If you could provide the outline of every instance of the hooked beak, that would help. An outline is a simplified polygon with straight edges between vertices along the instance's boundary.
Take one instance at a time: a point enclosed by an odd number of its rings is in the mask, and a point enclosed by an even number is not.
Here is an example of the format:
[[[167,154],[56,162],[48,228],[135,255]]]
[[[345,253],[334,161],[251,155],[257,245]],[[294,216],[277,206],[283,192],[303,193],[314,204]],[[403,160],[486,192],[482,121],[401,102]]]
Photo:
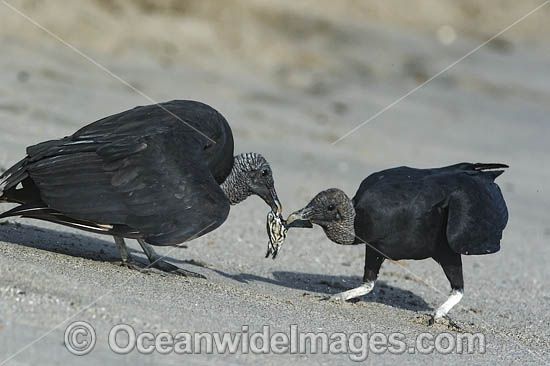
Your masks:
[[[274,188],[270,190],[270,197],[272,201],[270,203],[271,209],[272,207],[273,212],[275,212],[279,215],[283,214],[282,213],[282,205],[279,200],[276,192]]]
[[[311,217],[312,211],[308,208],[307,207],[290,214],[286,220],[286,224],[290,226],[293,222],[298,221],[309,221]]]
[[[277,215],[281,215],[282,211],[282,206],[279,200],[276,192],[274,187],[269,188],[263,185],[253,189],[254,193],[261,197],[270,207],[274,213],[277,213]]]

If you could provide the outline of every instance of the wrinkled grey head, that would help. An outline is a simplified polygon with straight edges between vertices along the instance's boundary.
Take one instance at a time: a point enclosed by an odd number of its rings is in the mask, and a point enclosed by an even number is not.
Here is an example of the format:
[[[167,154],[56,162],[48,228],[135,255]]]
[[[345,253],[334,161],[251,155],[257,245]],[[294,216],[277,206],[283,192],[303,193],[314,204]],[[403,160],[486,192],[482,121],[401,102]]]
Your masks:
[[[229,199],[231,204],[237,204],[253,194],[260,196],[271,208],[274,212],[281,213],[282,207],[278,199],[274,184],[274,180],[270,166],[266,159],[261,155],[256,153],[243,153],[234,157],[233,168],[229,175],[221,186],[222,189]]]
[[[355,240],[355,232],[354,228],[355,212],[352,202],[344,192],[336,188],[332,188],[319,193],[310,201],[306,207],[291,214],[287,219],[288,225],[297,220],[307,220],[322,227],[328,238],[337,243],[342,244],[352,244]]]

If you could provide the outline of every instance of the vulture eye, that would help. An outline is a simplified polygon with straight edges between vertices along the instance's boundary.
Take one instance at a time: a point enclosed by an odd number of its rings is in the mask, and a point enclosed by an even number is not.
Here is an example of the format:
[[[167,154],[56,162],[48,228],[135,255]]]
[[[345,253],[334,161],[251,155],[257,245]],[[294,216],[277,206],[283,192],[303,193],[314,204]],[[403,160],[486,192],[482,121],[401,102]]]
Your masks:
[[[328,211],[334,211],[335,207],[335,205],[333,204],[331,204],[327,207]]]
[[[266,177],[269,176],[270,172],[269,174],[269,170],[265,169],[264,168],[261,172],[262,177]]]

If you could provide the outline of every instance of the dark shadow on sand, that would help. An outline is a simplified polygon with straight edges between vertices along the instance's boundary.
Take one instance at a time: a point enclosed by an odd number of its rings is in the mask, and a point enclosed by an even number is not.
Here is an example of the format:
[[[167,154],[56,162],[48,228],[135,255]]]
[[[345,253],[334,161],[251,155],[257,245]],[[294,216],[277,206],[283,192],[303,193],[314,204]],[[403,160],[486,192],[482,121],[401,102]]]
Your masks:
[[[317,274],[294,272],[279,271],[273,272],[274,279],[264,277],[251,274],[243,273],[232,275],[216,269],[211,269],[215,272],[225,277],[233,279],[240,282],[247,283],[250,281],[258,281],[289,288],[322,294],[331,295],[359,286],[362,282],[362,277],[358,276],[337,276]],[[433,309],[422,298],[409,291],[388,284],[384,281],[378,280],[374,289],[370,294],[360,297],[360,301],[380,303],[402,309],[417,311],[427,311]]]
[[[112,240],[104,240],[82,234],[59,231],[36,226],[9,222],[0,222],[0,241],[52,252],[99,261],[115,262],[120,261],[120,255]],[[211,268],[209,269],[225,277],[241,282],[258,281],[284,287],[322,294],[330,295],[353,288],[361,284],[361,276],[338,276],[282,271],[273,272],[274,279],[251,274],[244,273],[233,275]],[[363,301],[380,303],[399,308],[417,311],[431,310],[430,306],[421,298],[409,291],[389,285],[383,281],[378,281],[373,292],[360,298]],[[202,263],[191,261],[179,260],[167,257],[167,261],[186,263],[203,267]],[[139,261],[143,263],[147,263],[141,252],[130,248],[131,254],[140,254]]]
[[[0,241],[8,243],[21,245],[26,247],[39,249],[57,253],[99,261],[116,262],[121,260],[119,252],[114,243],[113,237],[105,236],[106,240],[99,239],[95,237],[74,233],[59,231],[41,227],[4,221],[0,223]],[[141,250],[135,250],[129,247],[129,251],[133,254],[135,259],[144,264],[148,264],[148,261]],[[166,261],[176,261],[173,259],[166,256]]]

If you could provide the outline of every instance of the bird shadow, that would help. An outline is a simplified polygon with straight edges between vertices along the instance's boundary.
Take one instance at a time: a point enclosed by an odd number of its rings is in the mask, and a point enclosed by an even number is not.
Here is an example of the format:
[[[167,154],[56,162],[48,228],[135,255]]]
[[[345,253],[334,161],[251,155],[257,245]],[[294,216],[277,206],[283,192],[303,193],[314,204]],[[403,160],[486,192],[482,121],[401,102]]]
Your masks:
[[[42,227],[4,221],[0,223],[0,242],[4,242],[66,255],[99,261],[116,262],[120,261],[120,255],[113,242],[75,233],[58,231]],[[333,276],[329,275],[282,271],[273,272],[274,279],[247,273],[231,274],[210,267],[210,270],[222,276],[244,283],[256,281],[294,289],[330,295],[359,286],[362,282],[360,276]],[[409,291],[388,284],[384,281],[377,281],[375,288],[370,294],[360,297],[362,301],[380,303],[403,309],[418,311],[432,310],[430,306],[421,298]],[[203,263],[186,260],[180,260],[166,257],[169,261],[186,263],[204,267]],[[143,255],[140,251],[129,248],[130,253]]]
[[[5,221],[0,223],[0,242],[4,242],[66,255],[94,260],[96,261],[117,262],[121,260],[120,254],[113,241],[99,239],[94,237],[75,233],[59,231],[54,230],[37,226],[23,224]],[[129,252],[134,255],[135,259],[143,264],[149,263],[141,251],[128,247]],[[173,259],[166,256],[166,259],[171,261]]]
[[[44,250],[57,253],[94,260],[109,261],[116,261],[121,259],[118,251],[112,242],[74,233],[58,231],[46,228],[31,225],[9,222],[0,222],[0,241],[8,243],[21,245],[26,247]]]
[[[223,276],[243,283],[247,283],[251,281],[256,281],[289,288],[322,294],[331,295],[357,287],[362,284],[362,277],[356,276],[334,276],[330,275],[283,271],[272,272],[274,279],[247,273],[231,274],[215,269],[211,270]],[[402,309],[410,310],[420,312],[434,309],[420,297],[408,290],[403,289],[388,284],[387,282],[378,280],[372,292],[367,295],[360,297],[358,301],[379,303]]]

